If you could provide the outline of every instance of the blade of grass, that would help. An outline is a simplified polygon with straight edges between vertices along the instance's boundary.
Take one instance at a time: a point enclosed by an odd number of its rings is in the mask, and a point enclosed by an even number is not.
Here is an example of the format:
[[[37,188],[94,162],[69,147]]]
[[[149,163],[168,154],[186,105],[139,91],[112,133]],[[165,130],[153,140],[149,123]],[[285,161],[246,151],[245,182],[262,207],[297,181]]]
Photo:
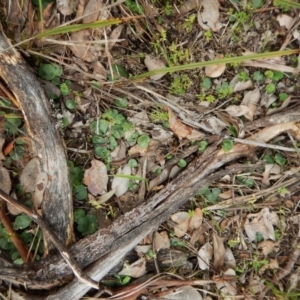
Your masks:
[[[278,3],[281,4],[289,5],[296,8],[300,9],[300,3],[298,3],[286,0],[278,0]]]
[[[269,52],[256,54],[226,58],[207,61],[194,63],[183,65],[176,66],[163,68],[144,73],[139,75],[130,77],[130,79],[135,80],[139,80],[153,75],[170,72],[181,71],[209,66],[214,65],[230,63],[237,63],[249,60],[255,60],[268,58],[294,54],[299,53],[299,49],[289,50]]]
[[[148,189],[148,179],[135,175],[130,175],[120,174],[117,174],[113,175],[109,175],[107,176],[114,177],[124,178],[128,179],[135,180],[145,181],[147,189]]]

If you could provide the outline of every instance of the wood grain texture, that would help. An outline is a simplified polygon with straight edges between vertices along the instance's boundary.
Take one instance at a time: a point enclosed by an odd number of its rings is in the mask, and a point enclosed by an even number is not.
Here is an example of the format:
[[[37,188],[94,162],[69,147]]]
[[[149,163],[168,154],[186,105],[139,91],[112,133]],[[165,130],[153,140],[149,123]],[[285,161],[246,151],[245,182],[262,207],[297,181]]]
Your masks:
[[[42,171],[48,173],[48,185],[45,191],[42,206],[43,217],[50,227],[57,235],[61,242],[69,246],[74,241],[73,228],[73,209],[71,188],[69,178],[66,153],[65,152],[63,143],[55,126],[55,122],[51,117],[51,110],[49,106],[48,101],[40,84],[33,72],[18,52],[13,48],[3,51],[12,45],[2,32],[0,32],[0,76],[17,99],[19,108],[23,114],[25,122],[26,133],[31,141],[31,145],[33,153],[33,157],[37,157]],[[45,237],[46,245],[45,249],[47,254],[50,245],[46,235]]]

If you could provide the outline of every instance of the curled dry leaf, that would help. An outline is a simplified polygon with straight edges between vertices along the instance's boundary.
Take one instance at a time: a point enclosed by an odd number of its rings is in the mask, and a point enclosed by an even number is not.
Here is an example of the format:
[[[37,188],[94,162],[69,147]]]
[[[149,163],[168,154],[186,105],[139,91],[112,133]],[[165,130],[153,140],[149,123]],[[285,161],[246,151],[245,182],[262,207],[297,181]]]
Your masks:
[[[217,31],[221,28],[222,24],[220,23],[219,22],[219,9],[220,5],[218,0],[203,0],[199,2],[201,3],[200,4],[197,16],[198,22],[201,27],[205,30],[211,30],[216,32]]]
[[[198,256],[197,257],[200,269],[203,270],[208,270],[210,267],[210,261],[212,257],[213,253],[213,248],[208,241],[206,244],[202,246],[198,252]]]
[[[278,242],[273,241],[269,240],[264,240],[258,244],[258,249],[260,249],[263,255],[267,257],[270,254],[275,251],[277,252],[279,246]],[[276,249],[277,247],[277,250]]]
[[[85,185],[87,185],[88,189],[91,194],[95,196],[97,195],[101,195],[106,192],[107,188],[108,178],[107,172],[107,168],[105,164],[99,160],[93,159],[91,162],[91,166],[90,168],[85,170],[84,175],[84,179],[83,181]]]
[[[155,58],[151,57],[150,55],[146,55],[144,62],[150,72],[151,71],[158,70],[166,67],[166,66],[162,60]],[[165,73],[163,73],[150,76],[151,79],[154,80],[158,80],[162,78],[163,76],[167,74],[167,72]]]
[[[243,105],[238,105],[240,106],[235,105],[231,105],[229,106],[225,109],[227,113],[231,116],[233,116],[237,117],[245,115],[247,112],[248,114],[249,108],[247,106]]]
[[[236,261],[232,251],[228,246],[225,251],[224,264],[224,269],[229,269],[227,268],[235,269],[236,267]]]
[[[184,124],[179,120],[177,118],[169,107],[165,106],[169,114],[169,124],[170,128],[177,136],[180,140],[184,138],[186,138],[190,140],[196,140],[200,139],[204,136],[203,134]]]
[[[122,275],[129,276],[134,278],[138,278],[146,274],[147,273],[146,268],[146,261],[144,257],[143,257],[132,264],[128,266],[129,265],[125,265],[123,269],[118,273],[118,275]]]
[[[117,197],[119,197],[123,195],[127,192],[128,188],[129,177],[122,177],[122,175],[128,176],[131,175],[131,167],[127,164],[123,165],[125,166],[119,168],[117,172],[117,173],[113,179],[112,184],[112,189],[115,189],[115,193]]]
[[[271,173],[274,174],[280,174],[281,170],[280,166],[277,164],[266,164],[265,166],[265,170],[263,174],[263,176],[262,183],[269,187],[270,183],[269,177]]]
[[[263,208],[259,213],[255,214],[249,214],[247,217],[244,227],[248,237],[251,242],[255,240],[257,238],[257,234],[261,234],[264,239],[270,239],[274,241],[275,241],[275,233],[273,225],[277,225],[279,221],[278,215],[274,212],[270,212],[269,208]]]
[[[237,74],[230,82],[230,86],[232,86],[233,90],[233,92],[237,92],[245,90],[253,87],[253,84],[251,80],[250,79],[246,81],[240,81],[239,74]]]
[[[258,88],[257,88],[252,91],[247,92],[244,97],[241,103],[241,105],[244,105],[248,107],[249,109],[249,111],[244,115],[248,120],[253,121],[254,116],[260,99],[260,92]]]
[[[226,68],[226,64],[219,64],[215,65],[207,66],[205,69],[205,75],[208,77],[212,78],[216,78],[222,75],[224,72]],[[215,58],[215,59],[219,59],[223,58],[223,55],[219,54],[217,54]]]
[[[290,95],[281,105],[281,106],[273,108],[268,109],[266,115],[270,115],[281,111],[289,105],[291,100],[291,99]]]
[[[111,153],[112,160],[113,162],[122,160],[122,159],[126,158],[126,154],[127,148],[126,144],[122,139],[119,144]]]
[[[174,227],[174,232],[177,237],[181,237],[185,235],[189,227],[190,216],[188,212],[177,212],[171,216],[171,220],[175,222],[176,224]]]
[[[223,243],[223,239],[218,236],[217,234],[213,233],[213,239],[214,257],[214,266],[217,271],[219,271],[223,268],[225,257],[225,248]]]

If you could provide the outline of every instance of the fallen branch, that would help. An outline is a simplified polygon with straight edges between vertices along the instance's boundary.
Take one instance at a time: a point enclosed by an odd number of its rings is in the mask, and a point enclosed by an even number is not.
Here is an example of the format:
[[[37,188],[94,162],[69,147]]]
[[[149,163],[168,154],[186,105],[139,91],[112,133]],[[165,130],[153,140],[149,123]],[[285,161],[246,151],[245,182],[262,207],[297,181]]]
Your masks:
[[[26,214],[35,221],[36,225],[37,223],[43,231],[44,235],[48,236],[51,241],[59,251],[61,255],[72,270],[73,272],[80,281],[93,288],[98,289],[98,284],[89,278],[82,272],[80,268],[70,254],[66,247],[61,243],[57,237],[51,230],[49,227],[40,216],[32,211],[27,207],[16,200],[7,194],[0,188],[0,198],[8,203],[9,203],[18,209]]]

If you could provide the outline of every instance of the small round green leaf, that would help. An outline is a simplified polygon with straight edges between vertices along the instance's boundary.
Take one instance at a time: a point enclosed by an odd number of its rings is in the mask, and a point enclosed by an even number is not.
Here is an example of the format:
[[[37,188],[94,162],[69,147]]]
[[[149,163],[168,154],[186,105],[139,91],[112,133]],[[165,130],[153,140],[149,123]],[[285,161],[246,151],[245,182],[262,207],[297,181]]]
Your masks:
[[[183,168],[184,167],[188,164],[187,163],[184,159],[179,159],[178,164],[178,166]]]
[[[234,144],[232,140],[224,139],[222,143],[222,148],[224,152],[229,151],[233,148]]]
[[[75,196],[76,199],[79,200],[84,200],[87,196],[87,191],[86,187],[82,185],[77,185],[79,186],[76,186],[74,190]]]
[[[20,214],[22,215],[17,216],[13,224],[13,229],[15,230],[24,229],[28,227],[32,221],[32,219],[26,215],[24,214]]]
[[[73,100],[69,100],[71,99],[67,100],[65,104],[67,109],[72,110],[76,108],[76,102]]]
[[[150,141],[150,137],[149,136],[144,134],[145,135],[141,135],[137,140],[138,145],[142,148],[147,148],[149,144]]]
[[[197,149],[201,152],[204,152],[207,147],[208,144],[207,141],[201,141],[199,144],[199,148]]]
[[[38,72],[38,76],[39,74],[40,78],[47,80],[51,80],[55,78],[53,77],[60,77],[62,74],[62,69],[59,65],[53,64],[43,64],[39,67]]]
[[[138,167],[138,163],[135,159],[131,159],[128,161],[128,165],[131,167]]]

